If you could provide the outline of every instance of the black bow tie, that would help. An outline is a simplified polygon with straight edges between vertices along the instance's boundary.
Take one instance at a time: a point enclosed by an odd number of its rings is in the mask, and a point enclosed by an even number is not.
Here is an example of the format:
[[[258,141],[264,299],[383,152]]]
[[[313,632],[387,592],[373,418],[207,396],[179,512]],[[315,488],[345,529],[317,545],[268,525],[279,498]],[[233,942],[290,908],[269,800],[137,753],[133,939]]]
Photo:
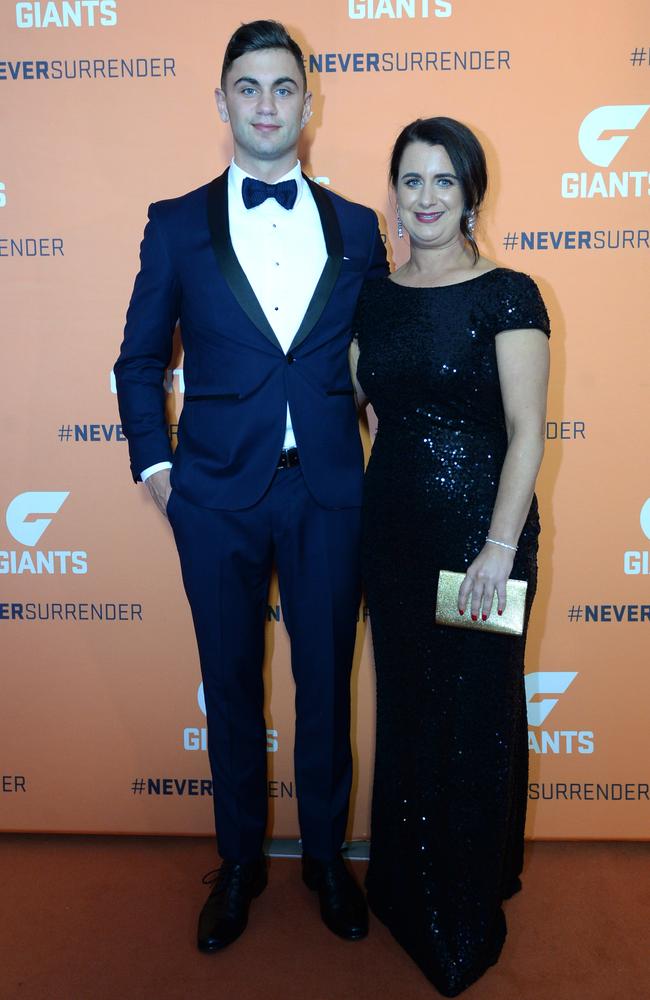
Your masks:
[[[275,198],[280,205],[287,210],[292,210],[297,197],[297,182],[293,179],[274,184],[268,184],[262,181],[248,177],[243,180],[242,189],[242,197],[246,208],[251,209],[263,203],[269,198]]]

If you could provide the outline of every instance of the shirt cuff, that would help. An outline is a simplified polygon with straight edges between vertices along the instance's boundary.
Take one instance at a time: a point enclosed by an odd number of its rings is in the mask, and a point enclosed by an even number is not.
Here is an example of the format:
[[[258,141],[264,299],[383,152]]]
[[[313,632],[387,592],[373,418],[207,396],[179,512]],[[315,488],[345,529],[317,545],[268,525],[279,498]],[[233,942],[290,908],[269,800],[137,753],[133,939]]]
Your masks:
[[[153,474],[163,469],[171,469],[173,464],[168,461],[164,461],[148,467],[140,473],[140,480],[143,482]]]

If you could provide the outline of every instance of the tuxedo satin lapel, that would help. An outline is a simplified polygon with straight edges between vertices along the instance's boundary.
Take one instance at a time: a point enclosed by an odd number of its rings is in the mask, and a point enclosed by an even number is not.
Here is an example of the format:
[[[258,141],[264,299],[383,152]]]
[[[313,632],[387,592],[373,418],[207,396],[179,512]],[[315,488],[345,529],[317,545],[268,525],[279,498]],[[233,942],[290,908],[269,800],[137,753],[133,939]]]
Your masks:
[[[294,350],[308,336],[320,317],[332,293],[341,269],[343,257],[343,240],[336,212],[329,197],[322,187],[303,176],[304,180],[309,186],[317,206],[323,230],[328,257],[325,265],[301,324],[290,346],[290,350]]]
[[[228,209],[228,169],[222,175],[212,181],[209,186],[207,200],[208,221],[212,245],[220,271],[240,306],[251,321],[270,342],[282,352],[282,348],[238,260],[233,248],[230,236]]]

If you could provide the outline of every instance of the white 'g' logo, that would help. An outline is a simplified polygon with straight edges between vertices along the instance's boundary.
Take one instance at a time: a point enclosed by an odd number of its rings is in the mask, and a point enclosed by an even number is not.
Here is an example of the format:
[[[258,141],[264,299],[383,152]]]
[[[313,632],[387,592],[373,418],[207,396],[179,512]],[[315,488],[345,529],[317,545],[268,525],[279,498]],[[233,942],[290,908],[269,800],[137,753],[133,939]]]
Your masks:
[[[644,503],[641,509],[640,516],[640,522],[641,528],[646,537],[650,540],[650,497]]]
[[[591,111],[584,119],[579,129],[578,138],[580,149],[586,159],[598,166],[608,167],[630,137],[623,135],[601,138],[602,133],[607,131],[628,132],[636,128],[650,107],[646,105],[638,105],[602,106]]]
[[[541,694],[562,694],[566,691],[577,675],[577,672],[539,672],[526,675],[525,681],[528,721],[531,726],[541,726],[557,703],[557,698],[544,699],[538,702],[531,701],[535,696]]]
[[[35,546],[51,522],[51,518],[40,518],[30,521],[26,521],[31,515],[44,513],[51,514],[57,513],[69,495],[68,492],[27,492],[17,495],[9,504],[6,511],[6,524],[9,531],[16,541],[23,545],[30,546]]]

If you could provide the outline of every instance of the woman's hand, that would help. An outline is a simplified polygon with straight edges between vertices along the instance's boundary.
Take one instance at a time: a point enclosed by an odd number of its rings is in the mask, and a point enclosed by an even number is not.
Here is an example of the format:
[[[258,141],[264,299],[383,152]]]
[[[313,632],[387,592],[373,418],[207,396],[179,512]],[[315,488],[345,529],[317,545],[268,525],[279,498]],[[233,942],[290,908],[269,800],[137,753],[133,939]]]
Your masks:
[[[479,613],[484,622],[489,616],[496,590],[498,598],[497,613],[502,614],[506,606],[506,584],[512,570],[515,552],[492,544],[486,543],[479,554],[469,567],[459,590],[458,601],[459,612],[463,614],[469,611],[473,621],[478,620]],[[471,593],[471,606],[466,607]]]

